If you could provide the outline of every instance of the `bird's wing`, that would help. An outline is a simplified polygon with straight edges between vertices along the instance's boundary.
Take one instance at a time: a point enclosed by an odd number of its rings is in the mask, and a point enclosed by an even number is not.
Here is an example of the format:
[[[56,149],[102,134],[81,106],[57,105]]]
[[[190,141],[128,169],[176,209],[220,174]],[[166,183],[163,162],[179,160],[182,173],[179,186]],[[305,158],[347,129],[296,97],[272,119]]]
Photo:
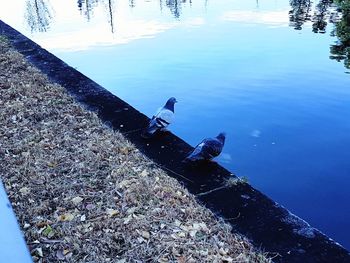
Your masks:
[[[194,149],[186,158],[186,160],[189,160],[194,161],[204,159],[204,157],[202,155],[202,150],[204,145],[205,145],[203,140],[202,142],[197,145]]]
[[[165,128],[171,123],[172,123],[174,117],[174,113],[172,111],[163,108],[156,114],[154,119],[157,124],[157,126],[161,129]]]
[[[153,119],[165,108],[161,107],[159,108],[158,108],[154,115],[153,114],[152,119]]]
[[[160,108],[157,112],[152,118],[149,123],[148,127],[146,131],[146,134],[150,135],[154,134],[157,130],[161,130],[164,129],[172,122],[174,113],[173,112],[169,110],[164,108]]]
[[[174,112],[171,111],[167,109],[163,108],[164,109],[160,110],[156,116],[156,118],[160,118],[164,120],[165,121],[170,124],[173,120],[174,116]]]
[[[223,145],[219,140],[215,139],[207,139],[204,141],[204,145],[202,149],[202,153],[205,157],[205,158],[209,159],[213,158],[217,156],[221,153],[223,146]]]
[[[210,160],[215,157],[219,155],[222,151],[223,145],[219,140],[215,139],[208,138],[203,140],[200,144],[198,144],[192,152],[191,154],[186,157],[186,160],[194,161],[205,160]]]

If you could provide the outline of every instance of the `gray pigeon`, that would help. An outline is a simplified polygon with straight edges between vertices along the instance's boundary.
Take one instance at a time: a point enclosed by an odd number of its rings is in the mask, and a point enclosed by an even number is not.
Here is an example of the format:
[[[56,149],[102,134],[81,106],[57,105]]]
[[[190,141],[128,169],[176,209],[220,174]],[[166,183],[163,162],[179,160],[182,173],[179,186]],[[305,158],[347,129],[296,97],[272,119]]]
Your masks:
[[[177,101],[176,98],[172,97],[170,98],[169,98],[165,105],[157,111],[150,121],[148,126],[142,134],[142,137],[146,138],[150,138],[151,137],[158,131],[164,130],[173,120],[174,116],[174,105]]]
[[[221,152],[223,148],[225,142],[225,138],[226,134],[224,133],[220,133],[217,137],[213,138],[207,138],[197,145],[193,151],[185,158],[184,162],[193,162],[206,160],[210,160],[219,155]]]

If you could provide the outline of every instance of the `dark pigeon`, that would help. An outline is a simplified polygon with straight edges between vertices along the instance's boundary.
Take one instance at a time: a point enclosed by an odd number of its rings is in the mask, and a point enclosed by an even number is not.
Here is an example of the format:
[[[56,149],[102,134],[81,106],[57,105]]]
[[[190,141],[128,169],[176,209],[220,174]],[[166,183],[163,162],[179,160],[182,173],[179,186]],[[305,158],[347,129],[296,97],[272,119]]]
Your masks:
[[[195,147],[191,154],[190,154],[185,158],[184,162],[194,162],[199,161],[210,160],[219,155],[222,151],[225,142],[225,138],[226,134],[224,133],[220,133],[217,137],[213,138],[207,138],[205,139]]]
[[[150,121],[148,127],[143,131],[142,136],[142,137],[147,138],[151,138],[157,131],[161,131],[166,129],[167,126],[171,123],[172,123],[174,116],[174,105],[177,101],[176,98],[172,97],[170,98],[169,98],[165,105],[157,111]]]

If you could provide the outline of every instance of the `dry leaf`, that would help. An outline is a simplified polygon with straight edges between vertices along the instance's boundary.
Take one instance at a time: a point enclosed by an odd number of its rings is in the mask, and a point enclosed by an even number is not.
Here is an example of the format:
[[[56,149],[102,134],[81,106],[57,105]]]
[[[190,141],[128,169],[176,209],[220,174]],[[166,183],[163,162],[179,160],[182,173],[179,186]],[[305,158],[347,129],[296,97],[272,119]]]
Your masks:
[[[148,176],[150,174],[145,170],[143,170],[140,175],[144,177]]]
[[[225,262],[233,262],[234,259],[230,257],[226,256],[228,257],[222,257],[222,260]]]
[[[177,235],[182,238],[186,237],[186,233],[181,231],[182,232],[178,232]]]
[[[42,231],[42,234],[49,238],[52,238],[55,234],[55,233],[51,226],[50,225],[46,225],[48,226]]]
[[[50,168],[53,168],[57,166],[57,163],[55,162],[49,162],[48,165]]]
[[[110,218],[111,217],[116,216],[119,212],[118,211],[113,209],[107,208],[106,212]]]
[[[124,225],[125,225],[129,223],[131,221],[132,217],[130,214],[128,217],[124,218],[124,223],[123,221]]]
[[[149,239],[150,237],[150,233],[147,231],[142,231],[141,234],[142,237],[146,239]]]
[[[195,237],[197,233],[197,230],[191,230],[189,233],[191,237]]]
[[[177,218],[174,223],[175,226],[179,227],[181,224],[181,220],[180,222]]]
[[[128,214],[132,214],[136,211],[137,207],[133,207],[128,209],[127,209],[126,213]]]
[[[26,195],[30,193],[30,189],[27,187],[21,187],[23,188],[19,189],[19,192],[24,195]]]
[[[70,200],[72,201],[74,205],[76,205],[82,202],[83,200],[83,198],[82,198],[78,196]]]
[[[65,256],[62,249],[56,251],[56,255],[57,259],[62,260],[66,259],[65,258]]]
[[[62,221],[62,222],[66,221],[70,221],[74,219],[74,215],[69,213],[65,213],[67,214],[63,214],[58,217],[58,221]]]
[[[87,204],[85,208],[88,210],[93,210],[95,207],[95,205],[93,204]]]
[[[36,255],[37,255],[42,258],[43,256],[43,252],[41,247],[39,247],[35,249]]]

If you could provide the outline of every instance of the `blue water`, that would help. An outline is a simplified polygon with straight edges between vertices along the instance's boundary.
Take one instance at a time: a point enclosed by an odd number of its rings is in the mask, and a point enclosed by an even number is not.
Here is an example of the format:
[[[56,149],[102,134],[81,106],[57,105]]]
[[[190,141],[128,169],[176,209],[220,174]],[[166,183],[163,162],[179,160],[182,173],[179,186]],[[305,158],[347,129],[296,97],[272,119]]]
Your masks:
[[[247,177],[252,185],[349,249],[350,245],[350,201],[350,76],[342,61],[330,60],[330,46],[338,40],[330,35],[335,24],[328,23],[325,34],[313,34],[311,21],[304,22],[301,30],[295,30],[289,19],[290,1],[252,1],[224,0],[210,1],[200,0],[178,4],[178,8],[170,7],[158,0],[121,2],[102,0],[88,1],[90,8],[86,8],[87,2],[83,1],[80,11],[76,1],[62,0],[36,0],[44,5],[39,13],[30,14],[23,1],[16,0],[9,3],[4,1],[0,13],[2,19],[142,112],[149,116],[172,95],[180,102],[176,106],[176,121],[168,128],[194,146],[204,137],[213,136],[224,130],[227,134],[226,146],[217,161],[239,176]],[[28,23],[28,17],[32,17],[41,23]],[[16,10],[16,16],[10,11]]]

